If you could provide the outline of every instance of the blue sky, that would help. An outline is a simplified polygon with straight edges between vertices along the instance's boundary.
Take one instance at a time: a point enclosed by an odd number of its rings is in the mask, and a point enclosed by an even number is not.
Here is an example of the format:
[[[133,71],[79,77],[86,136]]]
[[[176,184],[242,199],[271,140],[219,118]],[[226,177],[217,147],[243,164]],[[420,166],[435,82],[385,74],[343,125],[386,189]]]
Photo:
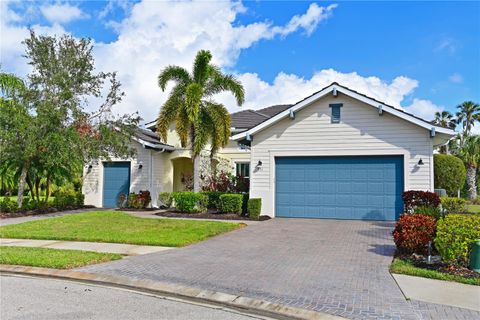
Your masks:
[[[139,110],[146,120],[154,117],[166,95],[156,87],[155,78],[161,68],[169,64],[177,64],[188,67],[196,51],[201,48],[211,49],[218,64],[226,71],[236,73],[247,86],[247,108],[261,108],[269,104],[294,102],[318,89],[325,83],[335,80],[387,102],[398,105],[423,117],[431,118],[433,112],[445,109],[453,112],[456,105],[465,100],[480,102],[480,2],[241,2],[182,3],[127,1],[68,1],[16,3],[2,1],[1,64],[3,69],[21,74],[29,71],[20,54],[22,49],[20,41],[28,26],[47,34],[71,33],[77,37],[91,37],[99,48],[94,51],[98,67],[105,71],[118,71],[128,97],[119,109],[123,112]],[[232,111],[238,110],[230,98],[221,96],[220,100],[228,104]]]

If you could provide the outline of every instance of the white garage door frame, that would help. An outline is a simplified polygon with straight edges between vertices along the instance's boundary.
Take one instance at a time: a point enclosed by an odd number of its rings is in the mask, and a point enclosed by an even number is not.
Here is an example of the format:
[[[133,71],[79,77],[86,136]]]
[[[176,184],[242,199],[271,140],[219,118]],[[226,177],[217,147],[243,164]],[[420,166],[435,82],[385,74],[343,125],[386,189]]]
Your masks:
[[[300,157],[317,156],[321,157],[334,156],[382,156],[380,155],[391,156],[395,155],[399,156],[403,156],[404,178],[404,191],[409,190],[409,167],[410,153],[408,150],[388,149],[372,149],[368,150],[356,149],[317,149],[319,150],[312,149],[306,150],[304,149],[286,150],[273,149],[269,151],[270,189],[271,208],[273,208],[273,217],[276,217],[276,205],[275,207],[276,196],[275,157]]]

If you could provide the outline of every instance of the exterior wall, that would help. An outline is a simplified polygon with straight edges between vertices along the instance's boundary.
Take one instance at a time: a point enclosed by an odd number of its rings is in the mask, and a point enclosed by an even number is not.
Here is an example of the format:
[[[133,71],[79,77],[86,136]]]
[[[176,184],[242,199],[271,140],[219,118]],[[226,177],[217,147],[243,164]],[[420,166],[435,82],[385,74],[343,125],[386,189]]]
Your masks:
[[[258,168],[251,168],[250,198],[262,198],[262,214],[275,216],[274,200],[275,194],[275,167],[274,160],[276,156],[318,156],[341,155],[388,155],[396,154],[404,156],[404,181],[405,189],[426,190],[433,190],[433,146],[429,131],[408,122],[386,113],[380,116],[377,109],[339,93],[339,97],[327,96],[302,109],[295,115],[295,119],[286,118],[254,135],[251,150],[251,163],[255,164],[262,160],[262,166]],[[341,122],[337,124],[331,124],[331,110],[328,104],[332,103],[343,103],[341,110]],[[424,163],[423,167],[418,165],[420,158]]]
[[[165,155],[160,153],[155,150],[146,149],[138,143],[132,141],[132,146],[136,148],[137,152],[135,158],[125,159],[113,158],[107,161],[130,161],[131,165],[130,192],[138,192],[141,190],[150,190],[152,197],[152,205],[156,206],[158,193],[162,188],[163,179],[161,175]],[[99,207],[103,207],[103,161],[99,160],[91,163],[92,169],[88,172],[88,163],[84,169],[84,175],[83,192],[85,196],[85,204]],[[142,169],[138,169],[140,162],[143,166]]]

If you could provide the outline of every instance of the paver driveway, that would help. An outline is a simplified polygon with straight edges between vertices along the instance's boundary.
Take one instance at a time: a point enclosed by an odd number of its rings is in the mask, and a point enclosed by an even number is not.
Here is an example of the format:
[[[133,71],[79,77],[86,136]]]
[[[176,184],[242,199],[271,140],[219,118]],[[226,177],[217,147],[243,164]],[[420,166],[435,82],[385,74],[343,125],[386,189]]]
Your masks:
[[[110,263],[85,267],[78,270],[166,282],[185,285],[252,297],[302,308],[312,309],[355,319],[418,319],[431,317],[448,319],[459,316],[463,319],[480,315],[467,310],[406,301],[388,270],[394,249],[390,234],[394,223],[380,222],[297,219],[282,219],[278,218],[222,235],[185,248],[130,258]]]

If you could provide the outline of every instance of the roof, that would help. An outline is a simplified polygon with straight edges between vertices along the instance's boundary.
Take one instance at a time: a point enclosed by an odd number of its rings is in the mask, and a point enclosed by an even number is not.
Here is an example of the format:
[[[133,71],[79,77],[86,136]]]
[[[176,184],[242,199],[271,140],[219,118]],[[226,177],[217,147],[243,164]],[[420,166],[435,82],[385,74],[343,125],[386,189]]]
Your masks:
[[[147,147],[148,147],[155,149],[159,149],[172,150],[175,148],[172,146],[161,142],[159,135],[157,133],[150,130],[138,127],[135,131],[134,134],[134,140],[135,140]]]
[[[309,105],[319,99],[332,92],[337,91],[379,109],[381,108],[383,112],[389,113],[426,129],[431,130],[435,128],[436,132],[446,134],[451,136],[455,135],[455,131],[441,126],[435,125],[428,121],[409,113],[363,94],[334,82],[329,85],[292,105],[268,119],[243,132],[233,135],[231,139],[234,140],[239,140],[244,139],[247,135],[251,135],[289,116],[290,112],[295,112],[300,110],[304,107]]]
[[[244,129],[246,130],[254,127],[260,124],[283,111],[290,107],[292,105],[274,105],[269,107],[258,110],[254,110],[248,109],[249,110],[244,110],[231,114],[232,121],[231,126],[236,129]]]

